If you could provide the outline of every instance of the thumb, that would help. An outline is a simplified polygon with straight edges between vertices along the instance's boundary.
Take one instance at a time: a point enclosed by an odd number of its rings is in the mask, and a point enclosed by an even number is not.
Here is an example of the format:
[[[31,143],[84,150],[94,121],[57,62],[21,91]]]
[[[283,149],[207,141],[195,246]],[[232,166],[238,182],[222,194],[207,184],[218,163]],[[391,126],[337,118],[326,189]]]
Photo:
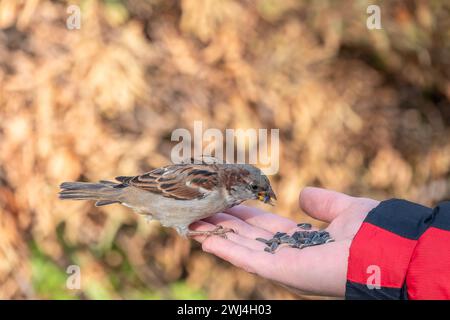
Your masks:
[[[301,191],[299,198],[299,203],[300,207],[305,213],[314,218],[326,222],[330,222],[335,219],[338,215],[351,209],[355,206],[376,206],[377,201],[369,199],[352,197],[345,194],[334,191],[313,187],[306,187]]]

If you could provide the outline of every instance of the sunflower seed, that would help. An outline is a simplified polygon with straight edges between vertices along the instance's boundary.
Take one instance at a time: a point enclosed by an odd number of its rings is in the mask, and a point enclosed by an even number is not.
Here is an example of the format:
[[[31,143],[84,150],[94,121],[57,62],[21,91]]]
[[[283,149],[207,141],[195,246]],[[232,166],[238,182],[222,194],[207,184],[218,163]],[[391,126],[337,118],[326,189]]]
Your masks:
[[[324,237],[329,237],[330,236],[329,232],[325,231],[324,231],[320,234],[322,236],[320,237],[326,238]]]
[[[273,237],[278,239],[287,234],[283,232],[278,232],[274,235],[275,236]]]
[[[297,223],[297,227],[301,228],[305,230],[310,230],[312,227],[313,226],[309,223],[299,223],[298,225]]]
[[[263,249],[267,252],[274,253],[280,245],[286,245],[292,248],[304,249],[302,248],[318,245],[320,245],[334,241],[328,232],[324,230],[317,231],[297,231],[290,235],[286,233],[282,232],[278,232],[270,239],[256,238],[256,240],[261,242],[267,245],[267,247]],[[306,224],[307,229],[309,224]]]
[[[311,232],[305,231],[297,231],[293,233],[292,237],[296,239],[305,238],[309,237],[309,233]]]
[[[294,232],[291,236],[292,238],[296,240],[300,238],[300,236],[299,232]]]
[[[262,242],[266,244],[268,244],[270,240],[268,240],[261,238],[256,238],[255,240]]]
[[[265,248],[266,251],[267,251],[266,249],[269,249],[269,252],[273,253],[278,247],[278,243],[274,242],[273,242],[269,248]]]
[[[314,242],[316,242],[320,240],[321,236],[321,235],[317,233],[315,234],[311,237],[311,241]]]

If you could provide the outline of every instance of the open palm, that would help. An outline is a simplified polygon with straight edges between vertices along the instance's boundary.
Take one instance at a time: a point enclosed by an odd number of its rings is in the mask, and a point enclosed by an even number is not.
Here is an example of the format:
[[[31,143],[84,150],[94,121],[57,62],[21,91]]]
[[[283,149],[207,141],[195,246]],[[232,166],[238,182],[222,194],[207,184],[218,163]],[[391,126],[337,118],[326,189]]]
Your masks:
[[[300,206],[307,214],[316,219],[330,223],[326,229],[335,240],[327,244],[299,249],[287,247],[281,247],[273,254],[263,251],[266,245],[254,239],[259,237],[269,239],[278,231],[289,233],[299,230],[296,226],[297,222],[254,208],[241,205],[230,209],[223,213],[219,213],[202,221],[197,222],[190,227],[194,230],[209,230],[218,225],[235,230],[235,233],[228,233],[226,239],[218,236],[204,237],[199,237],[195,239],[201,242],[204,251],[209,252],[247,271],[275,281],[304,293],[341,297],[345,295],[345,287],[349,249],[352,240],[369,211],[380,203],[372,199],[352,197],[341,193],[318,188],[307,187],[300,194]]]

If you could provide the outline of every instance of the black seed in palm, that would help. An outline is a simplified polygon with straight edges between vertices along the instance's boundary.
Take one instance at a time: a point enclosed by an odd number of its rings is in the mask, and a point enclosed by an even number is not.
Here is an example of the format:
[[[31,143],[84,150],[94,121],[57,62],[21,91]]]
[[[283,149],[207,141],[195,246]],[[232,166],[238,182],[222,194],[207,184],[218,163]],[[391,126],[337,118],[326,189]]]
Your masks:
[[[305,230],[310,230],[312,227],[313,226],[309,223],[299,223],[298,225],[297,223],[297,227],[301,228]]]

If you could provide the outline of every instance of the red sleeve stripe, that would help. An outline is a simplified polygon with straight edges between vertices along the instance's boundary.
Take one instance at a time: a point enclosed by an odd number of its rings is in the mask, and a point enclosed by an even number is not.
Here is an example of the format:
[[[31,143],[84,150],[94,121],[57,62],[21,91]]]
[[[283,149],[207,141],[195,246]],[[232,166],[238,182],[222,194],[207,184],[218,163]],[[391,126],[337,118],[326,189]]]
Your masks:
[[[354,239],[351,245],[350,249],[347,280],[362,284],[367,284],[376,283],[382,287],[399,288],[403,286],[410,259],[416,245],[417,241],[405,238],[370,223],[364,222]]]
[[[422,236],[417,244],[416,249],[412,257],[407,275],[406,282],[408,290],[408,295],[409,299],[450,299],[450,231],[439,229],[431,226]]]

